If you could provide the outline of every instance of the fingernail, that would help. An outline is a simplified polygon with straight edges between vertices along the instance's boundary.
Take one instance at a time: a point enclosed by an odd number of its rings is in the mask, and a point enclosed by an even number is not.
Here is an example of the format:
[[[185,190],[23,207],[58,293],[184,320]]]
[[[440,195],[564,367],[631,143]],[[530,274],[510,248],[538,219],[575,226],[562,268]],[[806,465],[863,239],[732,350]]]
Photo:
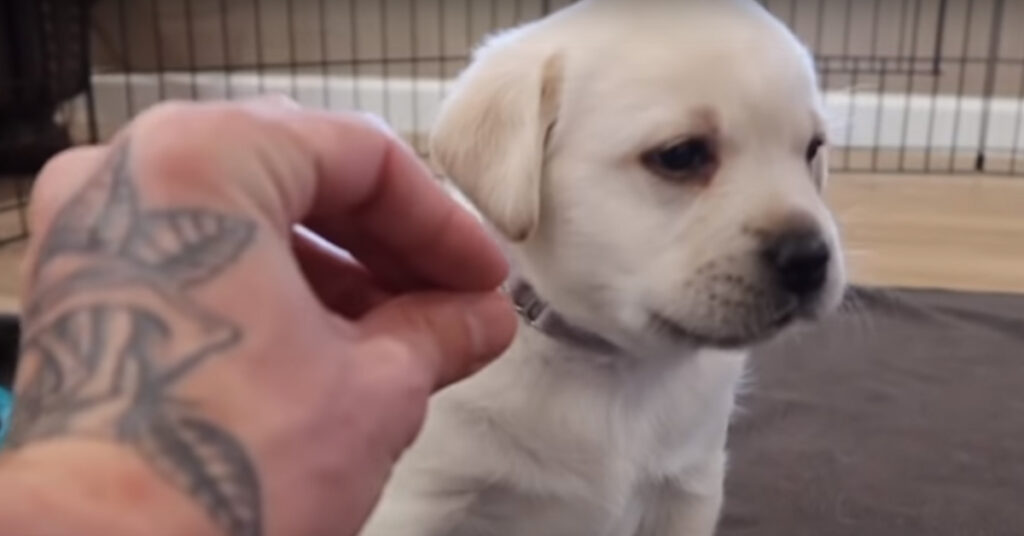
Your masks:
[[[503,295],[499,293],[489,293],[475,300],[466,310],[467,319],[475,355],[484,363],[489,362],[506,349],[514,334],[517,323],[514,310],[509,300]]]

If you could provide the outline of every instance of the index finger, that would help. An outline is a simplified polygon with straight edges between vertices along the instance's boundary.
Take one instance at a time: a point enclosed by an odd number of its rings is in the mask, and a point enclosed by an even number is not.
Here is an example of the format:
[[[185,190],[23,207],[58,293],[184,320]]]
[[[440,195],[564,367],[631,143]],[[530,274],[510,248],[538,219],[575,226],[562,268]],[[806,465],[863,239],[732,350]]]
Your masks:
[[[415,153],[380,122],[361,115],[344,115],[307,111],[297,112],[292,127],[313,151],[317,167],[317,190],[304,209],[306,225],[325,238],[343,246],[346,237],[358,235],[364,244],[368,241],[381,248],[390,259],[412,271],[412,275],[426,283],[453,290],[479,291],[493,289],[507,277],[508,265],[500,249],[478,220],[447,194]]]

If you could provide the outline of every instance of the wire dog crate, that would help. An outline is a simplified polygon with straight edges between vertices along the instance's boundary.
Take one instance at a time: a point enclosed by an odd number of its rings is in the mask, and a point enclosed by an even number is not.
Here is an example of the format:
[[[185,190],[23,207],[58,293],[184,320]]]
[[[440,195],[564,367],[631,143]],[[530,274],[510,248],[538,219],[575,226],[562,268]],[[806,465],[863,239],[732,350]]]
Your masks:
[[[105,137],[139,109],[164,98],[234,98],[266,91],[285,92],[307,105],[336,109],[358,108],[382,115],[419,147],[450,79],[464,67],[471,49],[486,33],[536,18],[571,3],[563,0],[102,0],[96,14],[97,58],[97,114]],[[795,30],[816,54],[834,126],[831,138],[838,149],[834,166],[841,171],[954,173],[971,172],[1018,174],[1024,171],[1022,131],[1024,119],[1024,34],[1014,31],[1013,22],[1024,20],[1024,2],[989,0],[767,0],[762,2]]]
[[[80,98],[71,119],[73,137],[80,142],[107,138],[139,111],[163,99],[231,99],[271,92],[288,94],[305,105],[334,110],[357,109],[380,114],[422,152],[425,136],[451,79],[465,66],[473,46],[490,32],[534,19],[570,4],[572,0],[97,0],[92,16],[92,103]],[[793,29],[816,55],[832,125],[833,163],[835,171],[874,172],[1024,174],[1024,34],[1017,31],[1015,21],[1024,21],[1024,2],[997,0],[764,0],[760,1]]]
[[[0,245],[19,240],[27,233],[24,210],[26,200],[27,180],[44,162],[59,151],[70,146],[71,140],[65,124],[59,114],[65,102],[89,89],[90,71],[88,64],[88,9],[93,0],[0,0]]]

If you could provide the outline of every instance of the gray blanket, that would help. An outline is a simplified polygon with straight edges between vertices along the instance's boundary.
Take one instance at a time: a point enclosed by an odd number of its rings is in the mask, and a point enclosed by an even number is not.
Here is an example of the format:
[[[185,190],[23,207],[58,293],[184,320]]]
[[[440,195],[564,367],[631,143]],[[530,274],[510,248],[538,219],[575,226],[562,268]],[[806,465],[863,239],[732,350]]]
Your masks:
[[[758,353],[753,362],[753,383],[740,403],[745,409],[735,420],[732,435],[731,471],[727,483],[727,504],[720,532],[721,536],[875,536],[904,535],[951,536],[1024,536],[1024,297],[933,292],[855,290],[849,307],[821,326],[796,332]]]

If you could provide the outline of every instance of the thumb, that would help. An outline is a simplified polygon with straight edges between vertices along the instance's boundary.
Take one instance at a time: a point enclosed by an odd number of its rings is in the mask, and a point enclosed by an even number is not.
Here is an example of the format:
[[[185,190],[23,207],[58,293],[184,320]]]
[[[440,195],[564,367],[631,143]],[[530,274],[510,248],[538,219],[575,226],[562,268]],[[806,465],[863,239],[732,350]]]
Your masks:
[[[370,337],[386,337],[404,344],[415,358],[414,363],[423,367],[423,372],[429,376],[436,391],[477,371],[504,351],[511,342],[516,330],[517,319],[509,300],[498,292],[482,294],[427,293],[401,296],[379,307],[362,319],[358,324],[364,334]]]

